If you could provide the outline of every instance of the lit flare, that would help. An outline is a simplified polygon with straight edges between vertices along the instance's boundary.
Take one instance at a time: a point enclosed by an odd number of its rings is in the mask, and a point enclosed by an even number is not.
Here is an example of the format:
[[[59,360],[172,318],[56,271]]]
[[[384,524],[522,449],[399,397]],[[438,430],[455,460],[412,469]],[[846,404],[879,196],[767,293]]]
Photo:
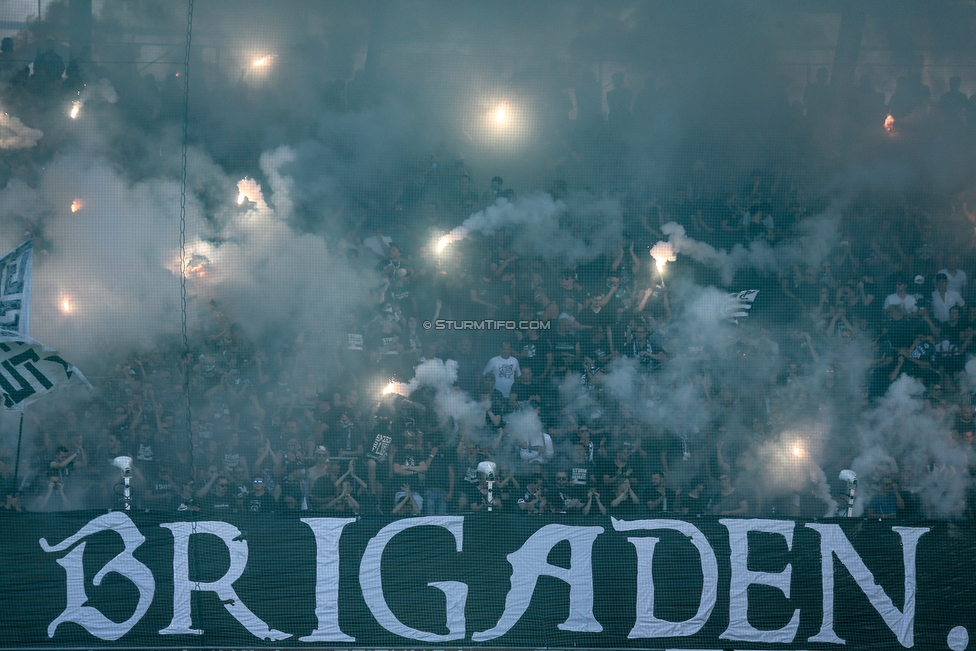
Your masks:
[[[71,119],[77,119],[81,109],[83,106],[83,102],[79,100],[72,101],[72,106],[70,110],[69,115]]]
[[[84,202],[80,199],[74,199],[71,204],[70,209],[72,213],[78,212],[84,208]]]
[[[493,117],[494,121],[498,124],[505,124],[508,119],[508,109],[505,104],[501,104],[494,110]]]
[[[185,270],[185,275],[189,278],[202,279],[207,277],[211,264],[210,259],[206,256],[199,253],[194,253],[186,263]]]
[[[394,381],[390,381],[383,390],[381,394],[385,395],[400,394],[402,390],[402,384],[398,382]]]
[[[672,262],[677,259],[672,246],[670,242],[658,241],[650,251],[650,255],[654,259],[657,270],[659,274],[663,273],[666,266],[667,262]]]
[[[467,229],[460,225],[448,233],[442,236],[438,239],[436,249],[438,253],[442,253],[445,248],[452,243],[465,238],[468,233]]]
[[[253,179],[246,177],[237,182],[238,193],[237,198],[237,205],[243,205],[246,200],[258,204],[262,204],[262,195],[260,185]]]

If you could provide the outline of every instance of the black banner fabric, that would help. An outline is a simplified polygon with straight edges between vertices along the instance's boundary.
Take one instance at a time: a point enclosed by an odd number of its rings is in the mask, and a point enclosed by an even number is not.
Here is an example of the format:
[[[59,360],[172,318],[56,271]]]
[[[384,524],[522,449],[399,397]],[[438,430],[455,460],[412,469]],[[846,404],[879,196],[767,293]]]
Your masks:
[[[224,520],[181,520],[162,513],[76,512],[60,514],[29,514],[0,520],[2,555],[2,647],[287,648],[394,647],[797,649],[965,649],[976,626],[976,526],[941,522],[900,524],[854,520],[666,519],[627,521],[599,518],[564,521],[496,514],[405,518],[324,518],[305,513]]]

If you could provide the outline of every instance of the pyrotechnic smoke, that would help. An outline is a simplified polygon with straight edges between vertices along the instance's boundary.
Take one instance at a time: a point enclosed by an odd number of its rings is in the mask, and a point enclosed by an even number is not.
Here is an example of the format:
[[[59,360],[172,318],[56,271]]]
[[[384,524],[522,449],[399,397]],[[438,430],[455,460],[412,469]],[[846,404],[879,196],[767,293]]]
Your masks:
[[[438,240],[436,248],[437,252],[440,253],[448,246],[456,241],[463,240],[468,234],[468,230],[462,226],[458,226],[447,234],[441,236]]]
[[[633,404],[638,398],[642,383],[637,360],[633,358],[621,357],[612,360],[607,366],[606,372],[601,376],[600,383],[603,387],[614,399],[623,404]]]
[[[81,99],[83,103],[97,98],[109,104],[116,104],[119,99],[118,93],[109,80],[105,78],[101,78],[96,83],[88,84],[81,93]]]
[[[720,272],[723,283],[727,285],[732,283],[736,271],[743,268],[752,267],[765,271],[776,270],[777,260],[769,245],[764,242],[752,242],[747,248],[737,242],[730,251],[719,250],[706,243],[699,242],[686,236],[684,227],[674,222],[669,222],[661,227],[662,232],[666,235],[675,252],[688,256],[695,260]]]
[[[200,235],[188,241],[187,251],[204,256],[210,261],[211,277],[207,287],[198,290],[226,302],[229,308],[244,315],[257,296],[262,296],[263,308],[260,314],[250,314],[245,325],[256,334],[291,316],[297,316],[302,324],[322,319],[327,323],[336,320],[344,309],[361,304],[370,277],[354,271],[344,264],[337,264],[323,237],[296,234],[289,224],[292,217],[291,180],[280,172],[281,167],[295,160],[293,151],[286,147],[264,153],[261,158],[261,169],[270,186],[273,206],[266,201],[261,186],[250,177],[239,182],[238,188],[253,203],[247,211],[222,210],[221,243],[213,243],[206,222],[196,221],[194,226]]]
[[[668,242],[664,242],[658,241],[650,251],[650,255],[654,260],[658,272],[663,273],[667,263],[676,261],[676,257],[672,245]]]
[[[34,147],[39,139],[44,136],[41,130],[30,128],[23,124],[18,118],[13,116],[3,111],[0,115],[0,149],[22,149]]]
[[[245,200],[257,204],[257,209],[262,210],[266,210],[267,206],[264,201],[264,197],[259,184],[253,179],[245,177],[237,183],[238,191],[237,201],[238,205],[243,205]]]
[[[407,383],[391,382],[384,390],[384,394],[393,393],[406,396],[423,387],[428,387],[434,390],[434,404],[440,423],[444,426],[451,419],[467,434],[483,426],[487,404],[475,400],[456,386],[458,370],[458,362],[449,359],[445,363],[438,360],[427,360],[416,367],[414,377]]]
[[[179,251],[160,247],[178,235],[179,185],[174,180],[154,179],[129,184],[108,163],[76,152],[63,157],[45,171],[36,189],[13,180],[0,194],[0,207],[8,225],[7,250],[18,244],[25,230],[44,234],[35,243],[33,314],[34,336],[58,348],[81,364],[109,349],[122,351],[151,343],[158,335],[179,331]],[[279,324],[289,322],[294,329],[310,323],[329,323],[339,318],[342,309],[361,303],[371,276],[335,263],[323,237],[297,234],[290,228],[289,180],[277,171],[293,155],[285,148],[262,157],[262,171],[274,193],[274,209],[266,203],[259,185],[253,181],[244,186],[254,202],[242,213],[231,200],[218,208],[212,221],[193,196],[188,197],[187,244],[188,291],[192,300],[217,299],[230,314],[239,314],[246,329],[255,337]],[[234,183],[198,154],[191,152],[190,172],[218,196]],[[62,294],[71,295],[71,321],[65,321]]]
[[[80,115],[86,103],[94,99],[100,100],[110,104],[115,104],[119,98],[118,94],[110,82],[107,79],[103,78],[94,84],[88,85],[77,95],[78,99],[72,100],[69,112],[69,117],[73,120],[77,119]]]
[[[563,265],[589,260],[606,251],[619,241],[622,226],[619,205],[613,200],[597,200],[584,196],[576,196],[563,200],[555,200],[548,194],[538,192],[517,198],[513,203],[501,198],[494,204],[470,216],[459,226],[439,240],[438,249],[476,233],[489,235],[503,230],[513,232],[511,248],[516,254],[527,257],[540,256],[554,264]]]
[[[544,428],[537,412],[530,408],[524,408],[507,415],[505,419],[505,425],[507,437],[506,444],[513,448],[517,447],[536,448],[540,449],[545,445]]]
[[[858,500],[858,514],[865,508],[871,485],[885,476],[894,476],[902,489],[916,490],[926,514],[939,518],[959,517],[965,507],[966,492],[972,482],[967,470],[967,456],[964,449],[953,439],[951,432],[938,416],[928,409],[923,398],[924,388],[918,380],[902,375],[890,388],[878,405],[867,412],[857,430],[860,451],[852,466],[857,473],[862,489],[869,489]]]
[[[464,3],[447,7],[427,33],[412,3],[386,5],[386,27],[362,3],[332,8],[325,38],[312,35],[302,20],[284,21],[274,3],[250,3],[232,13],[202,3],[195,25],[254,38],[225,79],[220,66],[190,77],[186,265],[191,317],[211,298],[267,349],[294,342],[294,331],[314,324],[330,333],[335,318],[357,307],[372,309],[373,264],[354,264],[331,248],[333,234],[370,230],[359,218],[414,227],[412,220],[385,217],[395,201],[416,212],[451,181],[449,157],[470,172],[479,191],[498,172],[521,194],[475,213],[442,239],[443,244],[504,231],[519,257],[542,257],[556,269],[614,252],[624,232],[620,203],[641,204],[649,193],[669,202],[674,178],[684,181],[687,135],[702,145],[694,183],[725,177],[720,161],[736,161],[733,177],[794,151],[795,133],[775,133],[779,114],[789,110],[786,89],[769,87],[778,73],[773,23],[788,14],[727,6],[658,9],[652,2],[624,12],[609,5],[510,5],[508,20],[474,24]],[[125,101],[104,78],[51,109],[70,129],[55,158],[40,160],[34,170],[17,171],[0,193],[4,251],[35,236],[34,335],[83,364],[86,358],[112,365],[125,354],[179,328],[179,231],[182,76],[175,85],[171,62],[139,71],[167,78],[158,102],[144,89],[147,78],[106,69]],[[672,272],[667,279],[674,319],[657,331],[670,358],[662,370],[649,375],[629,358],[611,362],[596,387],[584,385],[578,373],[561,378],[564,415],[583,421],[625,413],[703,446],[706,428],[720,422],[737,438],[743,422],[815,416],[840,440],[858,423],[822,385],[826,366],[844,367],[856,396],[869,361],[867,347],[817,339],[819,362],[801,348],[805,373],[784,388],[786,405],[754,404],[753,396],[772,394],[787,356],[752,350],[761,338],[752,316],[737,327],[726,323],[727,289],[696,287],[691,278]],[[897,469],[917,487],[931,513],[957,514],[965,474],[957,470],[945,427],[929,417],[903,378],[857,431],[865,445],[856,465],[866,477]],[[718,271],[725,286],[743,269],[789,277],[793,264],[820,265],[841,238],[840,212],[852,194],[839,191],[826,212],[799,220],[789,244],[737,244],[727,251],[687,236],[691,222],[664,224],[665,239],[650,251],[658,265],[684,255]],[[505,61],[504,43],[533,48],[544,57],[572,52],[573,69],[543,75],[524,69],[511,77],[530,101],[497,109],[501,92],[485,103],[487,76],[450,56],[448,63],[399,67],[395,50],[406,32],[437,37],[465,29],[466,61]],[[596,78],[586,123],[587,97],[576,76],[596,69],[579,62],[602,60],[610,43],[630,43],[617,52],[635,96],[624,142],[605,149],[587,146],[586,128],[615,130],[617,122],[603,120],[603,81]],[[477,435],[487,407],[454,387],[457,368],[428,361],[398,392],[433,386],[436,413]],[[461,114],[476,112],[482,128],[507,133],[526,111],[546,114],[525,134],[524,159],[507,160],[466,136]],[[157,26],[168,33],[183,34],[186,13],[174,4],[105,2],[98,21]],[[32,148],[44,134],[5,113],[0,116],[0,149]],[[508,424],[513,434],[541,432],[533,412],[521,412]],[[918,162],[938,183],[948,177],[942,155]],[[122,49],[105,42],[105,60],[131,60],[131,42]],[[559,200],[532,190],[565,180],[569,192]],[[300,359],[299,366],[332,373],[334,359]],[[793,195],[802,207],[823,206],[798,183]],[[825,468],[842,455],[826,446],[817,462]],[[627,213],[629,240],[639,240],[643,227]],[[865,172],[846,169],[841,179],[861,183]],[[800,176],[815,177],[819,162],[799,166]],[[623,322],[612,329],[617,350],[623,348]],[[416,164],[436,151],[442,165]],[[72,100],[79,102],[76,122],[67,122]],[[970,364],[971,386],[976,387],[976,364]],[[374,24],[369,34],[349,26]],[[378,44],[391,48],[377,60]]]

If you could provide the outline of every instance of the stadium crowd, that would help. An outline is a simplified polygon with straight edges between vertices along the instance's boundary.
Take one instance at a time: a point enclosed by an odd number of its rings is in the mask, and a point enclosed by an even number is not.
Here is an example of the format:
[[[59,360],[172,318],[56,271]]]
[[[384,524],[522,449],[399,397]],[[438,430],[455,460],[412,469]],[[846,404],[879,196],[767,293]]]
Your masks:
[[[121,508],[119,456],[132,457],[132,508],[215,515],[309,510],[325,514],[394,515],[495,512],[531,515],[643,517],[651,514],[821,517],[845,508],[836,476],[859,455],[854,429],[904,374],[922,382],[921,417],[950,433],[957,464],[948,470],[970,486],[976,462],[973,450],[973,384],[966,371],[976,319],[972,264],[976,208],[967,204],[967,187],[928,192],[873,189],[859,193],[844,206],[838,239],[821,264],[771,270],[741,269],[723,291],[760,290],[748,316],[689,333],[680,277],[720,286],[713,269],[682,257],[660,272],[646,251],[665,236],[661,227],[675,221],[695,240],[723,251],[760,242],[775,247],[796,239],[830,204],[834,168],[820,145],[832,132],[870,147],[895,147],[935,123],[970,138],[974,104],[954,77],[945,96],[933,100],[920,81],[903,78],[887,102],[868,82],[841,94],[819,74],[798,103],[776,96],[792,144],[753,169],[739,170],[699,151],[661,191],[618,193],[624,226],[610,248],[564,267],[538,256],[516,255],[518,227],[466,238],[437,253],[429,233],[447,231],[496,201],[516,202],[516,190],[499,177],[481,179],[464,161],[432,155],[408,170],[388,205],[351,206],[330,246],[357,273],[378,278],[370,294],[332,324],[284,326],[274,335],[249,332],[246,315],[229,312],[219,298],[192,300],[188,354],[177,339],[162,340],[91,376],[96,390],[84,399],[51,397],[28,408],[18,471],[12,444],[1,450],[0,474],[7,486],[4,512]],[[111,77],[133,128],[154,129],[178,117],[181,98],[172,74],[161,87],[152,75],[121,81],[123,71],[99,70],[87,54],[67,65],[50,44],[28,67],[16,64],[12,41],[5,39],[0,51],[4,106],[45,128],[37,148],[1,151],[3,179],[31,180],[62,143],[54,114],[89,81]],[[604,97],[594,78],[578,81],[574,120],[563,110],[545,169],[555,201],[583,191],[595,194],[616,160],[626,160],[630,133],[656,108],[662,88],[633,96],[620,73]],[[865,515],[920,519],[937,514],[919,495],[921,461],[911,473],[897,465],[861,480]],[[409,383],[421,365],[454,382],[480,409],[475,423],[446,415],[441,384]],[[525,328],[429,327],[438,322],[525,322]],[[353,111],[353,89],[339,86],[334,111]],[[814,434],[786,435],[813,414],[823,418]],[[973,517],[976,502],[969,488],[954,516]],[[482,460],[496,463],[494,478],[477,470]],[[650,404],[674,412],[658,419]],[[785,460],[767,456],[785,445]]]

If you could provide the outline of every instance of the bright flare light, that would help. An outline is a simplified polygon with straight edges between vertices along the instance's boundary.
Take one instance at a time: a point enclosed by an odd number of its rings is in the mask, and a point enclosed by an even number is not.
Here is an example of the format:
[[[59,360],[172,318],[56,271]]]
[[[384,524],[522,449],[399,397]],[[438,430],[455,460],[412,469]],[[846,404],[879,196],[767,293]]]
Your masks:
[[[71,204],[70,209],[73,214],[81,210],[84,206],[84,202],[80,199],[74,199]]]
[[[886,131],[891,132],[894,130],[895,120],[892,115],[889,114],[886,118],[884,122],[884,127]]]
[[[403,395],[403,393],[406,389],[404,384],[393,380],[391,380],[382,391],[382,395],[386,396],[394,394]]]
[[[70,111],[69,115],[71,119],[76,119],[78,116],[83,105],[83,101],[77,100],[72,102],[72,107]]]
[[[501,125],[505,124],[508,120],[508,109],[505,104],[501,104],[494,110],[493,117],[495,123]]]
[[[69,314],[73,311],[73,307],[69,298],[65,297],[61,300],[60,306],[62,313]]]
[[[672,246],[669,242],[658,241],[650,251],[650,255],[654,259],[657,270],[659,274],[663,273],[666,266],[667,262],[672,262],[677,259]]]
[[[260,185],[253,179],[246,177],[237,183],[238,192],[237,201],[237,205],[244,205],[245,200],[249,201],[257,205],[259,209],[265,207]]]
[[[793,454],[798,457],[802,455],[803,453],[803,449],[798,446],[794,446],[793,449]]]
[[[445,248],[450,244],[454,242],[465,238],[468,232],[467,229],[462,226],[458,226],[448,233],[439,238],[436,247],[437,253],[442,253]]]
[[[210,259],[206,256],[199,253],[194,253],[189,259],[186,264],[185,273],[186,277],[200,279],[205,278],[208,274],[211,264]]]
[[[262,57],[253,61],[252,64],[253,67],[262,67],[268,65],[273,57],[273,55],[268,55],[263,57]]]

